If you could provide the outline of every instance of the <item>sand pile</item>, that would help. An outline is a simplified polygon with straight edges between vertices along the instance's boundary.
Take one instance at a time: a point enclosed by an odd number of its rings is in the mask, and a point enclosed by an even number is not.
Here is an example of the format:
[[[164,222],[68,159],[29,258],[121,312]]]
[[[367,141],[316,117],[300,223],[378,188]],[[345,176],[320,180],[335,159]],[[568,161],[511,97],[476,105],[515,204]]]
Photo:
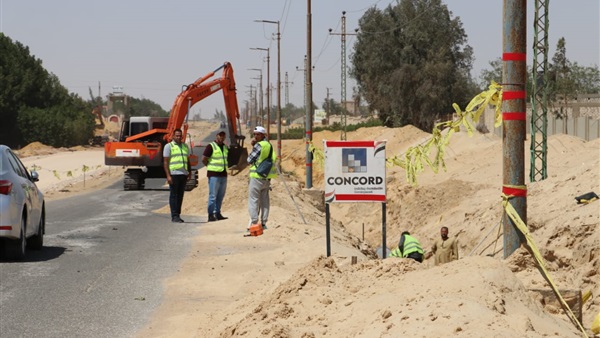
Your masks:
[[[15,151],[20,157],[36,156],[43,155],[51,155],[59,151],[55,148],[36,141],[31,143],[20,149]]]
[[[531,337],[552,336],[569,337],[578,335],[575,331],[560,321],[552,318],[528,296],[524,286],[502,262],[486,257],[473,257],[441,267],[430,268],[411,260],[390,259],[366,261],[356,265],[337,266],[334,260],[321,257],[312,261],[275,289],[273,293],[257,304],[244,304],[237,309],[247,314],[244,318],[222,330],[204,331],[209,336],[217,336],[210,333],[220,333],[220,337],[235,337],[239,336],[256,337],[389,337],[414,336],[441,337],[453,335],[460,336]]]

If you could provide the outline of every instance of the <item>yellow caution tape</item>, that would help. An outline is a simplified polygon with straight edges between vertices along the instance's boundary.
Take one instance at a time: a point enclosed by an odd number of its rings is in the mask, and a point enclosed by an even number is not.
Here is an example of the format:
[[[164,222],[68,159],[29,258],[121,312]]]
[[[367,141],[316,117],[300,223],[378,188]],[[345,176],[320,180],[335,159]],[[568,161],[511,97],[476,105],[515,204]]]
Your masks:
[[[310,140],[308,149],[312,154],[312,162],[317,164],[322,167],[324,167],[325,157],[323,151],[320,149],[315,147],[311,140]]]
[[[503,194],[502,196],[503,200],[502,202],[506,213],[517,227],[521,233],[525,236],[528,246],[528,250],[532,253],[539,268],[542,272],[543,277],[547,280],[569,318],[575,324],[576,324],[585,337],[589,338],[585,330],[568,305],[560,293],[557,287],[551,278],[545,266],[544,260],[531,236],[527,227],[514,208],[509,202],[510,197]]]
[[[593,296],[591,290],[588,290],[583,294],[582,299],[582,305],[583,305]]]
[[[588,200],[584,199],[580,199],[579,203],[580,202],[582,204],[587,204],[592,202],[598,199],[599,198],[594,197],[593,198]]]
[[[452,104],[458,118],[452,121],[437,123],[432,130],[432,137],[420,145],[408,149],[403,157],[395,156],[387,159],[388,166],[398,166],[406,170],[406,180],[415,186],[417,182],[417,174],[424,170],[424,165],[430,166],[434,173],[438,173],[440,168],[445,171],[446,167],[443,159],[445,152],[445,148],[452,134],[460,129],[461,124],[465,127],[469,136],[473,135],[475,129],[474,122],[478,121],[485,108],[489,105],[495,106],[495,128],[502,124],[501,106],[502,100],[502,86],[493,81],[486,91],[479,94],[472,99],[463,112],[456,103]],[[432,162],[430,159],[430,153],[434,148],[437,151]],[[443,135],[441,130],[448,128],[447,134]]]
[[[592,323],[591,328],[592,332],[595,334],[599,334],[600,332],[600,311],[596,316]]]

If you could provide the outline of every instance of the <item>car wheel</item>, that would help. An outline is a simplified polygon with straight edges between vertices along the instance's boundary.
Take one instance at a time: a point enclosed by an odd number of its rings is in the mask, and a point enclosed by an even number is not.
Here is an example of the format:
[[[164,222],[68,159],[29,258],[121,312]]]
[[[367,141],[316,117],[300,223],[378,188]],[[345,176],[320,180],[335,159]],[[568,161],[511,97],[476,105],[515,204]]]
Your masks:
[[[12,258],[16,260],[20,260],[24,259],[26,250],[26,240],[25,233],[26,221],[24,217],[22,217],[21,221],[20,238],[11,242],[9,245],[9,254]]]
[[[42,210],[38,227],[37,234],[29,239],[27,241],[27,246],[34,250],[41,250],[43,246],[43,239],[45,231],[45,209],[42,209]]]

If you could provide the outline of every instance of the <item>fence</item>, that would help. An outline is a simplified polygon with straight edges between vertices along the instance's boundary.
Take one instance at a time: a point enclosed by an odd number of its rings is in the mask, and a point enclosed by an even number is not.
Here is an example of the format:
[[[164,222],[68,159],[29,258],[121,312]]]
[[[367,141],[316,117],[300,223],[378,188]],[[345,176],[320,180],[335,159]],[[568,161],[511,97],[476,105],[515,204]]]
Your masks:
[[[565,105],[555,104],[548,109],[547,117],[548,121],[547,128],[547,135],[564,134],[575,136],[587,141],[595,139],[600,137],[600,94],[593,94],[581,95],[580,93],[575,101],[569,102]],[[502,128],[494,128],[495,111],[491,107],[487,107],[479,122],[480,126],[482,124],[496,135],[501,137],[502,133]],[[526,129],[528,134],[530,133],[532,112],[531,105],[527,104],[527,115]],[[564,118],[557,117],[557,110],[563,113]]]

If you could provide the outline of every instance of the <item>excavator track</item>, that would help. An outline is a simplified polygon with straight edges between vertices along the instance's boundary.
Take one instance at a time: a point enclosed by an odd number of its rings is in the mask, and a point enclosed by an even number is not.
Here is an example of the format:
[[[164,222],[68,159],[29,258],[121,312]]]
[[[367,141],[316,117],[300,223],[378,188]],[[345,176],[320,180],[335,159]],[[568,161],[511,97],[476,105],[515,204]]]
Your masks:
[[[197,187],[198,185],[198,171],[196,170],[192,170],[192,174],[190,180],[186,182],[185,192],[186,191],[190,191]]]
[[[125,172],[123,181],[124,183],[124,190],[143,190],[145,185],[145,181],[144,174],[141,169],[129,169]]]

